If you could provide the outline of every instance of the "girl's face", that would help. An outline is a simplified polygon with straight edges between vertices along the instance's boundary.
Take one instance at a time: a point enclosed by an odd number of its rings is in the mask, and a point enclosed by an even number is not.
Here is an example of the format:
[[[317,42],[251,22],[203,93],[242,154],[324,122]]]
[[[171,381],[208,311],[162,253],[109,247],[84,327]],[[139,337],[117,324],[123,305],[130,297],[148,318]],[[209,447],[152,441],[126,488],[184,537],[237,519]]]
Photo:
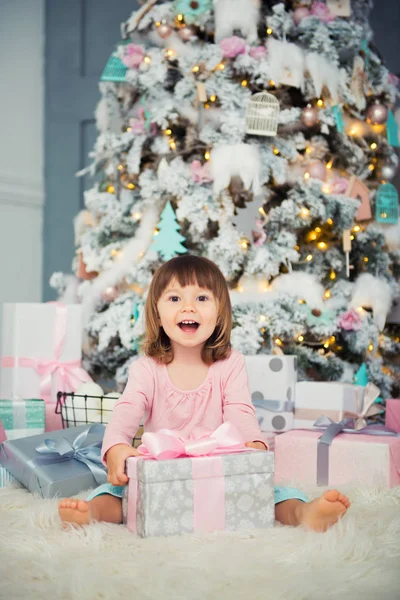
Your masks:
[[[157,304],[160,323],[170,340],[172,345],[177,344],[189,348],[202,347],[206,341],[213,333],[217,324],[218,310],[217,301],[211,291],[205,288],[200,288],[197,284],[181,287],[177,280],[172,280],[164,291]]]

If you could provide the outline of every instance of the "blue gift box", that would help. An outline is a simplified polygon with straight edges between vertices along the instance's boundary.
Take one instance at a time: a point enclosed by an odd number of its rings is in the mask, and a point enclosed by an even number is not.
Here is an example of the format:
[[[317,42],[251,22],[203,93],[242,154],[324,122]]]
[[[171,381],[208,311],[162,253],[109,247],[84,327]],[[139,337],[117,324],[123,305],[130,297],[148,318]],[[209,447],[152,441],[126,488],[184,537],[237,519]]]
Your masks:
[[[44,498],[71,496],[87,489],[95,487],[106,482],[107,476],[105,467],[101,462],[101,446],[104,433],[104,426],[99,424],[80,426],[29,437],[4,441],[0,447],[0,463],[8,472],[33,493],[37,493]]]

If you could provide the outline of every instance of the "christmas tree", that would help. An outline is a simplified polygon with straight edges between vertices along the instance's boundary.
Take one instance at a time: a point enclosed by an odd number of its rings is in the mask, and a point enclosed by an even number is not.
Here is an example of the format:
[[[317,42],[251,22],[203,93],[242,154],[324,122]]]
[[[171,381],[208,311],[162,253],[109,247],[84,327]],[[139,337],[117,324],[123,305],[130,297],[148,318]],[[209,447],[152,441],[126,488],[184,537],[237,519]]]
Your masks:
[[[234,317],[232,345],[245,354],[282,352],[299,356],[299,379],[352,381],[363,364],[367,379],[379,386],[383,399],[399,393],[399,372],[400,330],[395,317],[387,317],[399,293],[400,251],[397,190],[390,183],[397,169],[399,140],[395,115],[399,80],[385,68],[373,43],[369,22],[370,0],[285,1],[237,0],[147,1],[121,26],[123,37],[107,63],[100,82],[101,98],[95,112],[99,133],[87,171],[96,176],[96,183],[85,195],[85,209],[75,220],[80,281],[78,293],[83,305],[88,342],[85,348],[90,373],[115,378],[121,386],[125,383],[130,362],[135,359],[143,331],[142,310],[151,276],[159,265],[174,253],[186,252],[207,256],[219,265],[231,289]],[[179,236],[171,248],[167,223],[158,241],[161,214],[167,209],[173,218],[170,234]],[[55,273],[52,284],[62,290],[66,278]]]

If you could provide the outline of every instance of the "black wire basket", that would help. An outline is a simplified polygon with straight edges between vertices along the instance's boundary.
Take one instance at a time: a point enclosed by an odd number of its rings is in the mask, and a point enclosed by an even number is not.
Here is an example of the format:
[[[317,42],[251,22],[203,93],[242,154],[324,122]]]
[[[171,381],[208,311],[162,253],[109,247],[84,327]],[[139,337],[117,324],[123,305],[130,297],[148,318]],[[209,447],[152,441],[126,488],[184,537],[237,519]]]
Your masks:
[[[98,423],[106,425],[110,420],[113,409],[111,406],[112,401],[116,402],[118,397],[113,398],[109,396],[82,395],[71,392],[58,392],[55,413],[61,416],[62,426],[64,428],[74,427],[86,424]],[[140,446],[143,429],[141,425],[133,441],[133,447]]]

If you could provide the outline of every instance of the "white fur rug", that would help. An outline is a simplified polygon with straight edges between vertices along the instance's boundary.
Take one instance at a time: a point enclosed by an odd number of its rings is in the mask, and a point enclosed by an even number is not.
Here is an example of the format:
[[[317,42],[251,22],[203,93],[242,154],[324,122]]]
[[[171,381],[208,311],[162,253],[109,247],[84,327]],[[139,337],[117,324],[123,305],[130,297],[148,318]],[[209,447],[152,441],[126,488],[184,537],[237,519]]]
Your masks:
[[[338,525],[323,534],[277,525],[274,529],[165,538],[138,539],[123,526],[95,524],[80,530],[62,530],[56,511],[56,501],[38,499],[25,490],[10,486],[0,490],[0,598],[8,600],[30,599],[63,600],[136,600],[237,600],[359,600],[398,600],[400,596],[400,487],[391,490],[373,489],[343,489],[353,503],[347,515]],[[314,497],[321,492],[320,488],[304,490]]]

